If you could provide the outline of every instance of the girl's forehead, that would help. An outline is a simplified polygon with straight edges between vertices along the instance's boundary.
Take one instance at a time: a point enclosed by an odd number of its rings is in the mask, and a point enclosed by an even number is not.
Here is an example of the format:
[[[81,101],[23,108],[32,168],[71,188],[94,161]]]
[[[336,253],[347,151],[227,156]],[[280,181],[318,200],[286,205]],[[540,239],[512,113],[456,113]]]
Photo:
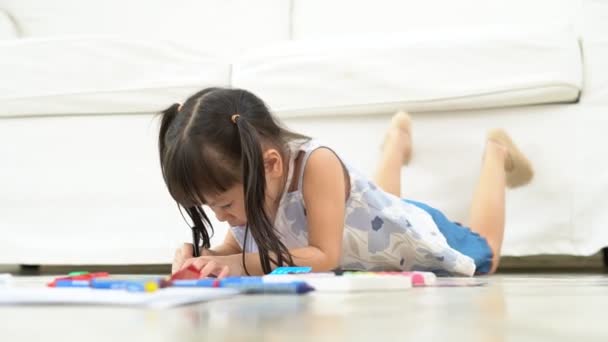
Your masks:
[[[242,184],[238,184],[225,191],[220,193],[212,194],[208,194],[204,196],[205,203],[210,206],[214,206],[218,203],[232,199],[237,196],[242,189]]]
[[[209,194],[205,194],[203,199],[205,203],[206,204],[210,206],[214,206],[225,199],[225,192],[221,192],[223,193]]]

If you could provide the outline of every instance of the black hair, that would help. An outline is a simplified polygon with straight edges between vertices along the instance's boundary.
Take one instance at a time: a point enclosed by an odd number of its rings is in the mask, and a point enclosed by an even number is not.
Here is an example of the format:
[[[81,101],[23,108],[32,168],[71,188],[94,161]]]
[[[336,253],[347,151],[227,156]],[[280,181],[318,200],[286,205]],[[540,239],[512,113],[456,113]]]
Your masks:
[[[250,233],[258,248],[261,265],[265,274],[272,270],[271,263],[278,266],[294,264],[287,248],[281,241],[268,215],[264,209],[266,185],[262,143],[272,146],[280,152],[284,160],[289,157],[287,144],[293,140],[309,138],[287,130],[271,113],[263,101],[252,93],[241,89],[207,88],[189,97],[183,105],[175,104],[161,112],[161,122],[158,142],[161,168],[164,180],[173,199],[188,213],[194,224],[195,233],[202,237],[202,247],[210,248],[210,233],[214,233],[211,223],[202,207],[205,195],[218,195],[239,183],[243,184],[247,222],[243,247],[243,265],[247,271],[244,258],[247,237]]]

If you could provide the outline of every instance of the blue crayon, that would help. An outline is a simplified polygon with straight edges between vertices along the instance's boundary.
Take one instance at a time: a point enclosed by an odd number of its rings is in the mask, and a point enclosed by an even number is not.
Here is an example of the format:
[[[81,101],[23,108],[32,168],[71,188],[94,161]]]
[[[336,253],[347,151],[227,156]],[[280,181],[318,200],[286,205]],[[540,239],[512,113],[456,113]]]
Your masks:
[[[262,283],[262,277],[229,277],[221,280],[214,278],[189,279],[187,280],[174,280],[171,282],[171,286],[178,287],[207,287],[211,288],[216,287],[226,287],[226,285],[233,283],[237,283],[241,284],[246,283],[252,283],[257,284]]]
[[[312,267],[301,267],[293,266],[291,267],[279,267],[272,271],[270,274],[296,274],[309,273],[312,271]]]
[[[126,281],[124,280],[108,279],[93,279],[91,282],[91,287],[97,289],[109,289],[114,290],[121,289],[125,289],[126,285]]]
[[[228,277],[220,280],[213,279],[176,280],[172,282],[172,286],[179,287],[196,287],[215,288],[215,287],[235,289],[243,293],[256,294],[302,294],[315,290],[303,281],[279,282],[281,283],[271,282],[265,282],[263,277]]]
[[[303,294],[315,290],[313,288],[303,281],[297,281],[276,283],[272,282],[265,282],[262,277],[231,277],[220,280],[220,287],[236,289],[244,293],[249,293],[256,294],[254,293],[271,294]]]
[[[126,290],[132,292],[153,292],[157,290],[160,286],[159,281],[155,279],[131,280],[111,279],[95,278],[90,281],[90,286],[95,289],[122,290]]]
[[[283,283],[261,283],[247,282],[240,284],[235,282],[227,284],[222,287],[235,289],[243,293],[252,294],[304,294],[314,290],[314,288],[302,281],[293,281],[295,282]]]
[[[63,287],[61,288],[70,287],[76,287],[81,288],[86,287],[90,287],[90,281],[86,280],[73,280],[66,279],[62,280],[56,280],[54,284],[54,287]]]
[[[220,285],[221,287],[225,287],[229,286],[233,284],[243,285],[248,284],[259,284],[264,283],[264,281],[263,277],[253,276],[245,276],[243,277],[227,277],[220,280]]]
[[[218,280],[214,278],[205,278],[201,279],[178,280],[175,280],[171,282],[171,286],[178,287],[206,287],[210,288],[217,287],[220,285]]]

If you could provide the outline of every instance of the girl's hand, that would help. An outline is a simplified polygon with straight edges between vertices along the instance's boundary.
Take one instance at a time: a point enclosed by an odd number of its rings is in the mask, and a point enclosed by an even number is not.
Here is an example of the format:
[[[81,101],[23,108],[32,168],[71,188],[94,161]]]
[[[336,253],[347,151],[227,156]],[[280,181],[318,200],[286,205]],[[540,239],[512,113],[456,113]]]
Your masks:
[[[235,255],[223,256],[209,256],[205,255],[197,258],[192,258],[185,261],[179,270],[187,268],[191,265],[200,271],[199,277],[201,278],[211,276],[215,276],[220,279],[229,276],[240,276],[244,274],[244,270],[242,264],[242,254],[233,254]]]
[[[174,258],[172,265],[171,273],[173,274],[181,269],[185,261],[193,257],[193,245],[190,243],[184,243],[184,245],[176,250]],[[212,256],[216,254],[208,249],[201,249],[201,256]]]

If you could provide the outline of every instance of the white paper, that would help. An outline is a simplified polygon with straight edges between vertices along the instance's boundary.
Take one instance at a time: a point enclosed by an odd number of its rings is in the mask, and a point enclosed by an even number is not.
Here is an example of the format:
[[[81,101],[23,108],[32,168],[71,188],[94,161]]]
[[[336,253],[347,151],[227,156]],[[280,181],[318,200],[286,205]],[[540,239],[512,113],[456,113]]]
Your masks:
[[[22,304],[33,305],[104,305],[137,306],[159,308],[164,308],[225,298],[236,295],[238,291],[231,289],[207,288],[168,288],[149,293],[135,292],[130,292],[122,290],[105,290],[85,288],[2,288],[0,292],[0,305],[18,305]]]

